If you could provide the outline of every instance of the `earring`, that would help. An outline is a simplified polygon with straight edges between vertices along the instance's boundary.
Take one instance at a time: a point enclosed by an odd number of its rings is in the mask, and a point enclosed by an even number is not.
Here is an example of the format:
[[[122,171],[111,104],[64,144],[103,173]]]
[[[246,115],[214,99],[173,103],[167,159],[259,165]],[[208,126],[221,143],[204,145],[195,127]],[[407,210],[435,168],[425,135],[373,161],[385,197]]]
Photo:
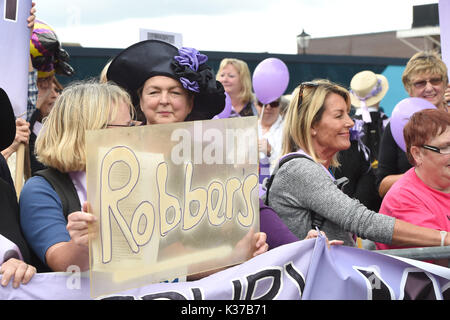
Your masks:
[[[314,135],[315,137],[317,133],[314,129],[312,132],[313,137]]]

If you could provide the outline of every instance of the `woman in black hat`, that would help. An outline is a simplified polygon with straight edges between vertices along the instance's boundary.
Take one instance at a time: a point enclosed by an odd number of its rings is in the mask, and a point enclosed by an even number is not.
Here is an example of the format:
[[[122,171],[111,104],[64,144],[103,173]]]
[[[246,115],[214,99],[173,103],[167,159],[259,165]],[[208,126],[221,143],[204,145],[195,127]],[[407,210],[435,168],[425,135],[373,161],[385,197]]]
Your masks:
[[[137,43],[122,51],[110,64],[107,74],[107,79],[116,83],[128,91],[132,98],[138,114],[142,112],[144,116],[138,120],[143,121],[147,124],[152,124],[211,119],[225,108],[225,94],[222,84],[216,80],[210,67],[206,64],[207,56],[202,54],[195,49],[183,47],[179,49],[165,42],[154,40],[150,40]]]
[[[108,68],[107,77],[108,81],[114,81],[129,92],[135,105],[142,111],[144,118],[139,120],[147,124],[160,124],[199,120],[207,120],[212,118],[223,110],[225,106],[225,94],[222,84],[216,80],[210,67],[206,64],[207,56],[192,48],[183,47],[179,49],[165,42],[154,40],[146,40],[133,45],[121,52],[111,63]],[[260,232],[255,234],[256,249],[254,256],[267,251],[266,233]]]
[[[27,283],[36,272],[36,268],[26,263],[30,261],[30,251],[21,231],[19,221],[19,212],[16,194],[9,170],[3,157],[0,153],[1,164],[0,189],[0,205],[2,209],[0,212],[0,237],[4,237],[16,245],[19,249],[22,257],[24,261],[20,260],[20,256],[12,250],[6,250],[4,253],[4,248],[0,248],[0,276],[2,274],[1,285],[6,286],[12,278],[13,280],[13,287],[17,287],[21,283]],[[10,101],[5,91],[0,88],[0,149],[2,150],[11,145],[14,140],[16,134],[15,117]]]

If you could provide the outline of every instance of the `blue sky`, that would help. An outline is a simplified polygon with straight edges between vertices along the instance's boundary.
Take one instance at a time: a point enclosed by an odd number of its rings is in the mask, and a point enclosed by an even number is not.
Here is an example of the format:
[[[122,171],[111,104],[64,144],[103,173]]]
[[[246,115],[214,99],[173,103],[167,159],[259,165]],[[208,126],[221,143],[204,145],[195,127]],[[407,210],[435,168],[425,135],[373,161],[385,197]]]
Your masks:
[[[62,42],[75,42],[87,47],[100,47],[123,48],[139,41],[139,28],[150,29],[179,33],[183,34],[183,45],[194,47],[200,50],[249,52],[296,53],[296,36],[304,28],[313,38],[342,35],[410,29],[412,21],[412,6],[427,3],[437,3],[438,0],[305,0],[172,0],[130,0],[126,1],[112,0],[74,0],[70,1],[52,0],[35,0],[37,10],[37,18],[44,21],[54,28]]]

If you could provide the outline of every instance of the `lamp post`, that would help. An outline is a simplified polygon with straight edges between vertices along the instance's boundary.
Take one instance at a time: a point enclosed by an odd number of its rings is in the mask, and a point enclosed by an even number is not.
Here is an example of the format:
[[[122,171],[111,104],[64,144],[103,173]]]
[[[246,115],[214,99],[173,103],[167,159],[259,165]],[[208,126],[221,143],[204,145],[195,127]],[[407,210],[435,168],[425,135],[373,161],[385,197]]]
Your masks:
[[[298,46],[302,49],[303,54],[306,54],[306,48],[308,48],[311,37],[309,34],[305,33],[304,29],[303,29],[301,34],[297,35],[297,42]]]

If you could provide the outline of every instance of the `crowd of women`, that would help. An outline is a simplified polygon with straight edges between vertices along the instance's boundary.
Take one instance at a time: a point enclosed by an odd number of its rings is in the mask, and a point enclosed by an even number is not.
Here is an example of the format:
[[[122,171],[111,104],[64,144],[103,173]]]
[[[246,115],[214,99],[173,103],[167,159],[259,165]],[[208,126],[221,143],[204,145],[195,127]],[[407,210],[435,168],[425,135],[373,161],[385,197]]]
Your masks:
[[[231,100],[232,109],[230,117],[256,116],[258,120],[260,170],[265,164],[271,179],[261,179],[263,193],[260,200],[261,231],[255,234],[248,248],[248,260],[279,245],[317,236],[317,227],[330,239],[340,240],[339,244],[356,246],[356,238],[371,240],[379,248],[441,246],[450,244],[450,166],[450,117],[447,104],[450,99],[447,67],[435,52],[419,52],[408,61],[402,80],[410,96],[426,99],[436,107],[415,113],[404,129],[406,152],[399,148],[393,138],[388,118],[382,111],[381,102],[388,89],[387,79],[368,70],[355,74],[349,90],[329,80],[317,79],[299,84],[285,106],[282,96],[268,103],[261,103],[252,92],[251,74],[246,62],[236,59],[224,59],[215,75],[207,63],[207,56],[192,48],[177,48],[165,42],[149,40],[137,43],[123,50],[106,66],[102,81],[85,81],[73,83],[62,90],[53,73],[38,81],[39,105],[34,113],[32,155],[37,168],[26,182],[20,195],[19,206],[10,183],[0,180],[2,204],[8,204],[8,214],[2,214],[1,235],[19,245],[24,260],[12,258],[4,262],[0,270],[3,286],[14,278],[14,286],[28,282],[36,271],[65,271],[69,265],[78,265],[82,271],[89,268],[88,229],[96,220],[87,205],[85,131],[90,130],[112,130],[116,127],[162,124],[212,119],[225,108],[226,93]],[[29,138],[28,124],[16,123],[13,116],[0,116],[8,133],[25,131],[18,135],[2,133],[2,148],[13,153],[17,144]],[[2,94],[2,113],[8,103],[7,95]],[[29,27],[33,28],[34,12],[33,8]],[[449,261],[433,261],[447,266]]]

